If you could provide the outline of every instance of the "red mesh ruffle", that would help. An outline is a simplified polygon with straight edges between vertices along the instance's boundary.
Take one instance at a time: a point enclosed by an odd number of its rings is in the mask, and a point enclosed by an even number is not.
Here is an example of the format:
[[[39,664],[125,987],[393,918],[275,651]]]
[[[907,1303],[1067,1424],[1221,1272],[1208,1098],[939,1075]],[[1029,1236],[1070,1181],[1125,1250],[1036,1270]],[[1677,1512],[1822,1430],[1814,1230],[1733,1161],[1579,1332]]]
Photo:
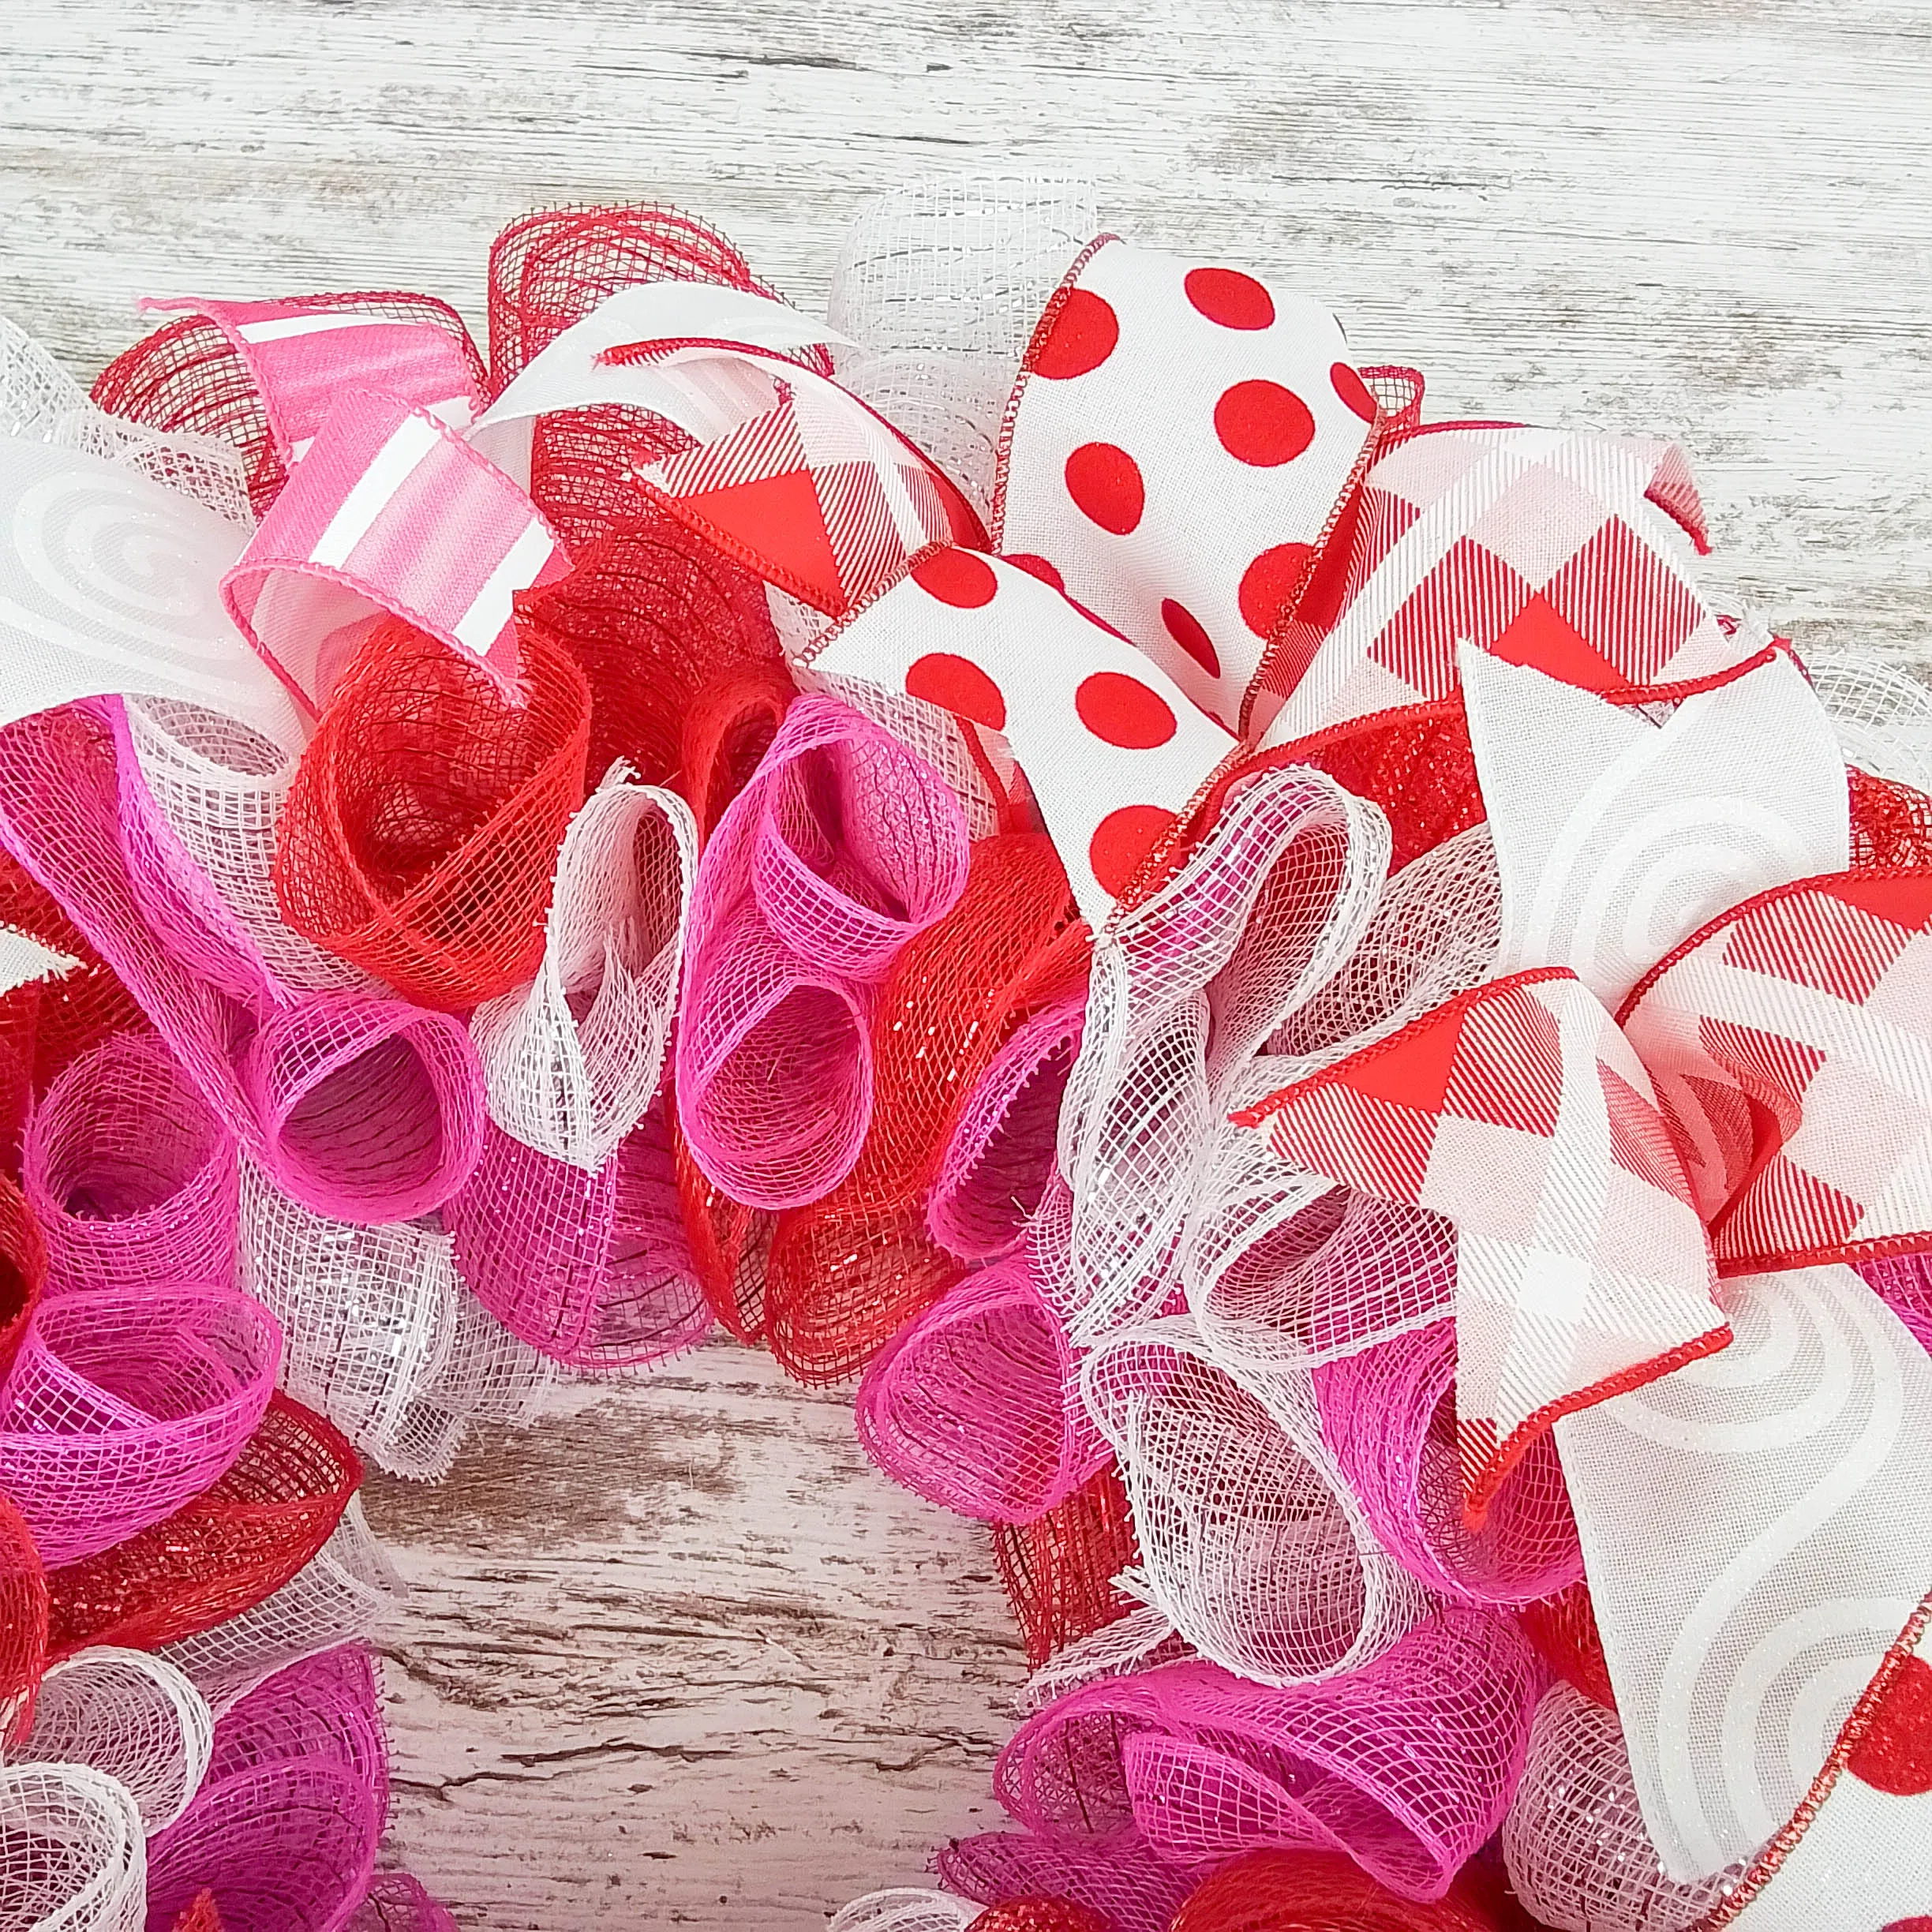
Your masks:
[[[998,1570],[1021,1634],[1029,1667],[1036,1668],[1062,1647],[1123,1619],[1139,1606],[1114,1587],[1113,1578],[1140,1561],[1140,1552],[1126,1494],[1116,1469],[1110,1465],[1051,1510],[1028,1523],[994,1525],[993,1541]]]
[[[1519,1626],[1551,1668],[1586,1696],[1607,1709],[1616,1709],[1615,1698],[1602,1640],[1597,1625],[1587,1582],[1579,1580],[1548,1597],[1522,1605],[1516,1613]]]
[[[45,1573],[29,1531],[21,1515],[5,1496],[0,1494],[0,1711],[4,1711],[14,1698],[36,1686],[47,1657],[49,1594]],[[11,1724],[0,1724],[0,1748],[6,1745],[9,1729],[23,1736],[31,1722],[31,1699],[27,1706],[14,1714]]]
[[[1460,703],[1431,716],[1421,709],[1368,718],[1316,743],[1301,755],[1301,761],[1325,772],[1353,792],[1379,805],[1388,816],[1392,837],[1391,872],[1485,818],[1466,717]]]
[[[3,1385],[44,1288],[47,1275],[47,1256],[43,1238],[25,1196],[9,1178],[0,1174],[0,1385]]]
[[[1847,767],[1851,816],[1851,855],[1853,868],[1894,868],[1923,869],[1932,865],[1932,798],[1910,786],[1873,776],[1854,766]]]
[[[1195,1889],[1172,1920],[1171,1932],[1501,1932],[1511,1922],[1501,1918],[1485,1895],[1488,1889],[1466,1870],[1444,1898],[1427,1904],[1408,1900],[1391,1894],[1348,1859],[1338,1854],[1312,1851],[1268,1851],[1249,1854],[1215,1873]]]
[[[970,1932],[1112,1932],[1111,1922],[1092,1908],[1064,1898],[1013,1898],[990,1907],[972,1921]]]
[[[972,847],[966,888],[949,913],[907,945],[887,977],[871,1022],[877,1112],[857,1162],[848,1177],[820,1200],[781,1216],[769,1263],[766,1307],[773,1351],[789,1372],[809,1383],[836,1380],[861,1369],[905,1322],[931,1305],[960,1274],[960,1265],[930,1237],[924,1206],[953,1121],[1012,1028],[1058,996],[1085,970],[1086,939],[1057,856],[1043,835],[1018,833],[981,840]]]
[[[50,1661],[94,1643],[149,1649],[212,1627],[252,1607],[278,1589],[314,1557],[331,1535],[361,1477],[361,1465],[346,1438],[320,1417],[278,1392],[238,1458],[212,1486],[167,1518],[99,1554],[50,1571]]]
[[[519,632],[527,650],[537,638],[574,664],[587,683],[591,702],[586,770],[596,780],[622,758],[645,783],[677,786],[692,805],[706,834],[756,766],[792,693],[760,582],[649,506],[636,522],[578,552],[569,575],[526,596],[519,605]],[[747,688],[728,698],[720,690],[749,680]]]
[[[765,1337],[765,1294],[768,1256],[777,1217],[732,1200],[702,1173],[685,1143],[673,1110],[669,1124],[674,1170],[692,1267],[714,1317],[739,1342],[756,1346]]]
[[[460,1012],[527,981],[539,964],[556,856],[570,818],[584,798],[590,694],[575,663],[537,631],[526,635],[522,663],[528,702],[512,705],[481,667],[409,626],[386,621],[365,642],[333,694],[299,766],[278,834],[273,883],[283,917],[304,936],[383,979],[418,1005]]]
[[[274,444],[265,409],[246,365],[221,330],[206,316],[189,314],[168,323],[137,343],[109,364],[93,384],[92,400],[108,413],[163,432],[186,432],[215,437],[242,452],[250,502],[258,516],[266,512],[286,477],[286,466]],[[482,363],[457,312],[432,297],[399,291],[310,294],[301,299],[313,307],[367,309],[403,322],[442,326],[460,343],[479,388],[485,377]]]

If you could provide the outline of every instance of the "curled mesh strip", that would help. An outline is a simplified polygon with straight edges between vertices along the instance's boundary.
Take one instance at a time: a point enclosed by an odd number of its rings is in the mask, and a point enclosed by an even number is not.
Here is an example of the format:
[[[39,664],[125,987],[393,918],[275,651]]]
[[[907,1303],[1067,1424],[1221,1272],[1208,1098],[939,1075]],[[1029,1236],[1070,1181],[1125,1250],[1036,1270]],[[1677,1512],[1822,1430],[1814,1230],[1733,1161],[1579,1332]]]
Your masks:
[[[893,1886],[850,1900],[831,1917],[826,1932],[964,1932],[982,1913],[982,1905],[948,1893],[927,1889]]]
[[[479,1008],[471,1019],[495,1125],[537,1152],[592,1171],[604,1165],[641,1118],[660,1084],[698,845],[691,809],[674,792],[630,784],[619,767],[574,814],[559,853],[541,962],[530,987]]]
[[[1132,1504],[1148,1593],[1200,1654],[1261,1684],[1286,1685],[1356,1670],[1387,1650],[1428,1611],[1427,1595],[1382,1546],[1324,1438],[1307,1372],[1236,1373],[1212,1360],[1191,1319],[1177,1316],[1110,1337],[1088,1357],[1081,1383],[1086,1404],[1114,1447]]]
[[[362,1900],[346,1923],[349,1932],[456,1932],[456,1923],[452,1915],[410,1874],[399,1870],[376,1872]]]
[[[1144,903],[1118,916],[1096,942],[1084,1038],[1061,1114],[1059,1163],[1073,1190],[1071,1331],[1083,1343],[1159,1309],[1178,1281],[1180,1241],[1230,1103],[1256,1051],[1346,961],[1371,915],[1386,871],[1389,836],[1382,815],[1320,774],[1292,766],[1262,774],[1239,792],[1181,872]]]
[[[47,1670],[33,1702],[32,1726],[24,1739],[6,1748],[7,1762],[86,1764],[115,1778],[133,1795],[148,1834],[163,1829],[181,1815],[198,1788],[211,1758],[214,1719],[208,1703],[193,1683],[176,1666],[158,1657],[118,1647],[97,1646]]]
[[[1859,653],[1822,652],[1807,655],[1805,666],[1814,692],[1832,721],[1848,763],[1923,792],[1932,792],[1932,689],[1911,672]]]
[[[164,1286],[185,1281],[225,1282],[233,1279],[237,1241],[238,1163],[234,1140],[158,1037],[141,1032],[114,1036],[71,1064],[50,1086],[29,1123],[23,1151],[22,1185],[47,1246],[50,1286],[54,1289]]]
[[[1503,1829],[1503,1851],[1516,1892],[1538,1920],[1559,1932],[1683,1932],[1720,1903],[1743,1875],[1748,1861],[1688,1885],[1668,1878],[1643,1825],[1621,1730],[1615,1715],[1563,1683],[1551,1688],[1537,1709],[1525,1772]]]
[[[266,1679],[300,1661],[343,1645],[364,1642],[380,1632],[405,1600],[406,1586],[364,1518],[359,1498],[352,1497],[325,1544],[278,1589],[234,1616],[170,1644],[159,1653],[189,1679],[218,1716]]]
[[[937,1855],[934,1866],[942,1882],[955,1891],[992,1904],[1011,1900],[1046,1896],[1065,1899],[1085,1907],[1120,1932],[1166,1932],[1170,1920],[1189,1890],[1189,1878],[1159,1859],[1136,1837],[1114,1841],[1103,1852],[1070,1840],[1043,1837],[1031,1833],[994,1832],[953,1841]]]
[[[1548,1596],[1582,1579],[1584,1558],[1553,1436],[1539,1436],[1504,1479],[1480,1531],[1466,1524],[1455,1437],[1455,1324],[1443,1321],[1316,1368],[1312,1380],[1324,1438],[1383,1546],[1432,1592],[1473,1603],[1519,1604]]]
[[[95,1290],[45,1301],[34,1316],[0,1395],[0,1483],[30,1528],[43,1559],[51,1568],[103,1552],[163,1518],[211,1486],[235,1461],[262,1417],[275,1385],[280,1339],[272,1316],[246,1297],[226,1288],[176,1286]]]
[[[0,1765],[0,1899],[5,1899],[9,1922],[36,1932],[141,1932],[146,1921],[147,1858],[142,1822],[134,1798],[115,1778],[85,1765],[65,1764]]]
[[[1061,1501],[1110,1459],[1079,1398],[1076,1362],[1058,1319],[1039,1293],[1023,1260],[1007,1260],[968,1275],[900,1332],[867,1368],[858,1392],[856,1418],[861,1445],[889,1475],[929,1500],[966,1515],[994,1521],[1029,1522]]]
[[[1413,1629],[1394,1648],[1362,1668],[1319,1683],[1269,1689],[1236,1677],[1211,1664],[1180,1664],[1084,1687],[1029,1719],[1002,1754],[995,1771],[996,1795],[1029,1829],[1112,1845],[1140,1832],[1162,1858],[1183,1866],[1213,1865],[1252,1849],[1303,1846],[1343,1852],[1392,1891],[1417,1900],[1442,1897],[1462,1863],[1499,1825],[1521,1772],[1541,1672],[1533,1653],[1510,1623],[1481,1611],[1445,1608]]]
[[[1029,1665],[1036,1668],[1071,1646],[1132,1616],[1137,1606],[1115,1581],[1140,1554],[1128,1499],[1117,1471],[1110,1465],[1058,1505],[1026,1525],[995,1525],[993,1541],[998,1567],[1022,1636]]]
[[[957,800],[927,765],[847,708],[822,698],[794,703],[751,782],[727,810],[700,861],[691,907],[676,1061],[679,1122],[694,1159],[720,1189],[747,1205],[776,1209],[815,1199],[836,1184],[856,1161],[872,1110],[871,990],[908,940],[943,916],[967,881],[967,831]]]

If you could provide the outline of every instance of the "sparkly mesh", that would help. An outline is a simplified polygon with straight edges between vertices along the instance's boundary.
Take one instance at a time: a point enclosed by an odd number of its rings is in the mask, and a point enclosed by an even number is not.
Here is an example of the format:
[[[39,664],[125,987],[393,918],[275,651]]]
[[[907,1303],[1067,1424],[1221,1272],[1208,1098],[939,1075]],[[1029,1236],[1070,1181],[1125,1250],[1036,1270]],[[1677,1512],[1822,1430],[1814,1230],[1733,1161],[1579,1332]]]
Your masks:
[[[1425,1905],[1393,1896],[1344,1857],[1317,1852],[1263,1852],[1246,1855],[1202,1881],[1174,1917],[1170,1932],[1503,1932],[1509,1923],[1467,1870],[1444,1898]]]

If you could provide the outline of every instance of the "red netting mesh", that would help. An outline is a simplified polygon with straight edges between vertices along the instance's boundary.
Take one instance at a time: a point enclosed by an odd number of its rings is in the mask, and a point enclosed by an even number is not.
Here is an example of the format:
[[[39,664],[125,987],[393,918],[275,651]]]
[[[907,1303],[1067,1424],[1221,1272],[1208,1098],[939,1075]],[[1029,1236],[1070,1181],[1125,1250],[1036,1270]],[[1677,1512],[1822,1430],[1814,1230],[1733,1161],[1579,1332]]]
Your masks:
[[[237,1460],[212,1487],[166,1519],[102,1552],[50,1571],[50,1655],[53,1661],[95,1642],[148,1649],[210,1627],[242,1612],[272,1593],[310,1561],[329,1537],[361,1480],[361,1466],[346,1438],[322,1418],[278,1392]]]
[[[92,386],[92,401],[109,413],[162,432],[184,431],[212,436],[238,449],[243,457],[250,500],[257,515],[265,513],[286,477],[286,467],[274,445],[265,410],[246,366],[219,328],[205,316],[188,315],[168,323],[127,349],[104,369]],[[485,379],[482,363],[457,312],[436,298],[399,290],[314,294],[301,298],[315,307],[373,310],[399,321],[442,326],[460,343],[479,388]]]
[[[3,1385],[44,1288],[47,1275],[47,1257],[44,1241],[25,1196],[10,1179],[0,1174],[0,1385]]]
[[[1021,1634],[1029,1667],[1036,1668],[1061,1648],[1128,1616],[1138,1605],[1114,1587],[1112,1579],[1140,1561],[1140,1553],[1127,1496],[1117,1470],[1110,1465],[1051,1510],[1028,1523],[994,1525],[993,1541],[998,1567]]]
[[[46,1661],[48,1642],[49,1594],[45,1573],[26,1523],[8,1498],[0,1494],[0,1712],[4,1712],[13,1698],[37,1684]],[[11,1724],[0,1724],[0,1748],[9,1741],[9,1732],[24,1736],[32,1721],[31,1699],[13,1717]]]
[[[1317,1851],[1268,1851],[1249,1854],[1215,1873],[1196,1888],[1173,1919],[1171,1932],[1501,1932],[1507,1923],[1487,1894],[1494,1889],[1467,1870],[1443,1899],[1426,1904],[1402,1899],[1387,1891],[1346,1856]]]
[[[1015,833],[981,840],[972,846],[967,886],[949,914],[907,944],[886,979],[871,1021],[877,1111],[856,1164],[845,1179],[816,1203],[781,1216],[769,1257],[766,1293],[772,1350],[789,1372],[807,1382],[833,1381],[860,1369],[907,1320],[931,1304],[961,1273],[960,1264],[931,1238],[924,1206],[953,1122],[1013,1028],[1051,1002],[1084,971],[1086,939],[1057,856],[1043,835]]]
[[[170,1932],[224,1932],[223,1923],[212,1890],[204,1889],[174,1919]]]
[[[646,505],[631,524],[577,552],[569,575],[519,600],[519,627],[526,652],[537,638],[575,665],[589,686],[590,708],[587,769],[593,780],[622,758],[646,783],[676,786],[692,805],[706,834],[762,755],[792,693],[760,583],[654,507]]]
[[[1111,1923],[1094,1909],[1063,1898],[1015,1898],[993,1905],[972,1921],[971,1932],[1111,1932]]]
[[[374,974],[418,1005],[453,1012],[466,1009],[528,980],[540,961],[555,859],[570,818],[584,798],[590,700],[582,673],[540,631],[526,634],[521,665],[528,702],[513,705],[481,667],[409,626],[389,620],[369,635],[335,691],[298,768],[279,832],[273,874],[277,900],[288,923],[317,944]]]
[[[1908,785],[1874,776],[1853,766],[1848,766],[1852,836],[1852,859],[1854,868],[1923,868],[1932,865],[1932,798]]]
[[[1587,1583],[1581,1578],[1547,1598],[1522,1605],[1516,1613],[1519,1626],[1552,1670],[1595,1703],[1614,1711],[1616,1704],[1604,1651]]]
[[[714,1317],[739,1341],[755,1346],[764,1341],[766,1266],[777,1216],[732,1200],[703,1174],[691,1155],[672,1109],[669,1125],[674,1170],[691,1264]]]
[[[1351,792],[1380,806],[1389,818],[1392,837],[1391,873],[1487,816],[1479,790],[1466,716],[1459,703],[1447,713],[1430,716],[1405,712],[1362,721],[1301,754],[1302,761],[1326,772]]]

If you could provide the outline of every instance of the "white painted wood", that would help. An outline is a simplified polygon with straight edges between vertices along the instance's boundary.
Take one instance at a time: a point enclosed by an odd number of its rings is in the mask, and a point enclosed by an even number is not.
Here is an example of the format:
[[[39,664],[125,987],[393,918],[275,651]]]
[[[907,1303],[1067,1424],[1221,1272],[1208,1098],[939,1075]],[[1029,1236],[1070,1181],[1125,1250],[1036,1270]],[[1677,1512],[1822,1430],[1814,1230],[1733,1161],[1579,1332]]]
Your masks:
[[[1918,654],[1932,596],[1932,9],[1921,0],[985,0],[975,8],[799,0],[15,0],[0,15],[0,305],[88,374],[130,337],[138,293],[420,286],[479,314],[485,247],[505,218],[556,200],[670,197],[724,226],[768,277],[807,303],[822,295],[840,225],[866,192],[934,169],[1035,167],[1091,173],[1117,228],[1289,275],[1332,301],[1361,356],[1423,365],[1433,411],[1670,431],[1697,456],[1720,548],[1710,577],[1804,642]],[[993,1822],[987,1775],[1021,1669],[981,1533],[895,1492],[861,1462],[843,1395],[790,1389],[765,1361],[721,1343],[532,1433],[481,1443],[436,1491],[372,1482],[369,1508],[417,1590],[389,1671],[398,1784],[392,1846],[471,1923],[554,1932],[635,1922],[803,1932],[852,1892],[916,1874],[932,1842]]]

